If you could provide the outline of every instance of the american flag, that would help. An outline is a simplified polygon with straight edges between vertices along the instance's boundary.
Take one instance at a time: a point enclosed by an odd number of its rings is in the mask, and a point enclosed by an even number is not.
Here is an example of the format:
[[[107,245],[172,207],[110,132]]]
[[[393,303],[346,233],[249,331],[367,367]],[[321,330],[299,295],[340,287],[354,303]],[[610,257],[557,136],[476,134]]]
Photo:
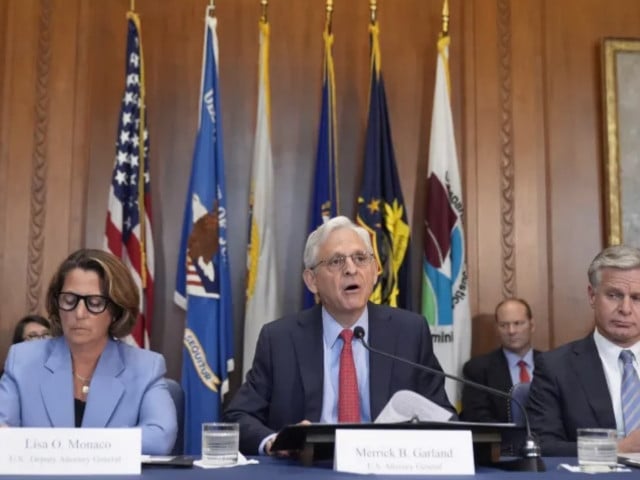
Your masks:
[[[136,13],[127,12],[128,24],[125,88],[121,108],[116,145],[116,156],[109,194],[105,236],[105,249],[122,259],[129,268],[138,286],[140,293],[140,314],[132,333],[133,338],[138,346],[149,348],[153,304],[154,252],[151,225],[151,209],[149,159],[149,141],[146,118],[143,61],[139,19]]]

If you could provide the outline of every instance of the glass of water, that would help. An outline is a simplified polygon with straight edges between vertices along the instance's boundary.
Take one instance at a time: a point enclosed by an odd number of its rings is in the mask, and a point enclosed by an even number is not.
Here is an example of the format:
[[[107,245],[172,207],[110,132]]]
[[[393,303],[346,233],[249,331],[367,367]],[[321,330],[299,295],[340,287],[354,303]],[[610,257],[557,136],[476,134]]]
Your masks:
[[[577,429],[577,439],[578,461],[579,465],[583,471],[594,472],[611,471],[617,467],[617,431],[614,429],[592,428]]]
[[[237,463],[239,444],[239,427],[238,423],[202,423],[202,460],[204,464],[217,466],[230,465]]]

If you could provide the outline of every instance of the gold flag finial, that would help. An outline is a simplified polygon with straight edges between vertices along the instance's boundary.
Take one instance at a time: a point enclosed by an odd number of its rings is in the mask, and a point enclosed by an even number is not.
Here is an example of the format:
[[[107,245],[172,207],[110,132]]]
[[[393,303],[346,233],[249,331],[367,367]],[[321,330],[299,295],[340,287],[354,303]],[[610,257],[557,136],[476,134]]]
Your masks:
[[[268,0],[260,0],[261,10],[261,16],[260,18],[262,23],[267,23],[268,19],[267,11],[268,7]]]
[[[372,24],[376,23],[377,19],[377,0],[369,0],[370,12],[370,19]]]
[[[135,0],[130,0],[130,11],[135,12]]]
[[[328,32],[331,33],[332,29],[332,24],[333,4],[333,0],[326,0],[326,27]]]
[[[442,12],[442,35],[444,36],[448,35],[449,25],[449,9],[448,0],[444,0],[444,2]]]

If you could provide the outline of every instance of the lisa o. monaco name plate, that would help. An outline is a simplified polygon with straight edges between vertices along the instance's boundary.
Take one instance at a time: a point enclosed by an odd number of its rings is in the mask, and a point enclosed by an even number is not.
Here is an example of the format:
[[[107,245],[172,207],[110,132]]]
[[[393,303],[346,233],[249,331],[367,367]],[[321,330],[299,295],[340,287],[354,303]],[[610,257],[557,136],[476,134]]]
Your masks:
[[[86,474],[141,474],[141,430],[137,428],[96,428],[0,428],[0,474],[21,475],[63,475]]]
[[[475,474],[474,460],[471,433],[467,430],[381,430],[336,429],[335,437],[334,469],[343,472],[370,474],[438,475],[460,475]]]

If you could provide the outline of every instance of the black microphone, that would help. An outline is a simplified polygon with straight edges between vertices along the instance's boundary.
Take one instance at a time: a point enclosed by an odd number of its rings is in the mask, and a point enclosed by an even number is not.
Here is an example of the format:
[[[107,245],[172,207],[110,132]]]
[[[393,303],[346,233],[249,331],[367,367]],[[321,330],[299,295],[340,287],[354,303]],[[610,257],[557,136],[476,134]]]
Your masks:
[[[515,403],[522,412],[525,424],[526,434],[526,440],[521,452],[523,458],[532,462],[527,464],[525,468],[537,471],[545,471],[544,464],[541,459],[541,450],[535,438],[532,433],[528,416],[526,411],[521,402],[509,393],[460,377],[405,359],[371,347],[365,340],[365,329],[357,325],[354,329],[354,337],[360,340],[365,348],[369,351],[431,373],[440,376],[445,377],[480,390],[499,396]],[[519,469],[520,465],[515,468]]]

